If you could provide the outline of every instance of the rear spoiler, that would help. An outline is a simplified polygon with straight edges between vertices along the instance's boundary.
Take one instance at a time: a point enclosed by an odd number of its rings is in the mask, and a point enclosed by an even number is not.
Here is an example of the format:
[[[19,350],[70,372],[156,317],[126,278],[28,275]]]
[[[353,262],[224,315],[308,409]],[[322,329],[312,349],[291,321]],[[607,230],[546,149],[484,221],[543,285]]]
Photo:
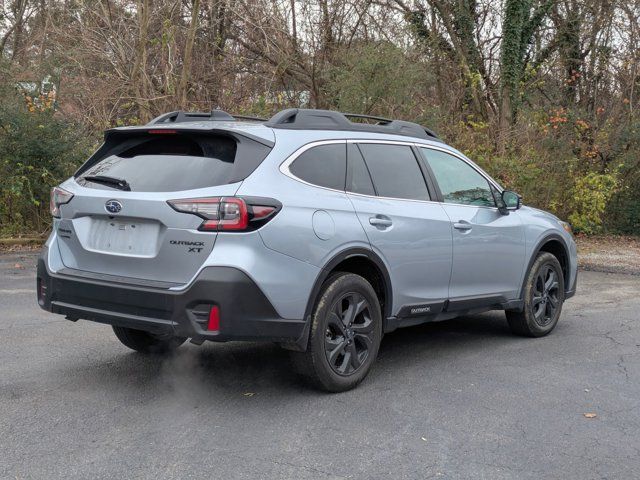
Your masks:
[[[254,141],[273,149],[275,143],[262,137],[241,130],[222,128],[191,128],[169,124],[151,125],[149,124],[144,126],[128,127],[118,127],[106,130],[104,133],[104,142],[118,138],[125,138],[129,136],[138,136],[141,134],[158,135],[163,134],[174,134],[178,135],[182,133],[201,134],[216,134],[229,136],[240,142],[243,137]]]

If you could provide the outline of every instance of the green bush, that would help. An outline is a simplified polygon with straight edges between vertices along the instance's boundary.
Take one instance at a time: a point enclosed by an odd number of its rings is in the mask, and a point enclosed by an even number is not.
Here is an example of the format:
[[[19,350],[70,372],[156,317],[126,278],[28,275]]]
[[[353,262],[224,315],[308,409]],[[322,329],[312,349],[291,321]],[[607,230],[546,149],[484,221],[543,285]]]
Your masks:
[[[577,177],[571,191],[570,208],[571,212],[568,218],[574,229],[578,232],[589,234],[599,233],[602,228],[602,217],[607,207],[609,201],[615,192],[618,186],[618,179],[616,174],[599,174],[590,172],[584,176]]]
[[[13,88],[7,88],[0,96],[0,236],[4,236],[28,233],[43,233],[50,225],[49,204],[49,192],[51,187],[59,183],[73,172],[88,155],[92,147],[81,129],[77,126],[58,118],[50,104],[38,102],[37,107],[28,99],[23,99]]]

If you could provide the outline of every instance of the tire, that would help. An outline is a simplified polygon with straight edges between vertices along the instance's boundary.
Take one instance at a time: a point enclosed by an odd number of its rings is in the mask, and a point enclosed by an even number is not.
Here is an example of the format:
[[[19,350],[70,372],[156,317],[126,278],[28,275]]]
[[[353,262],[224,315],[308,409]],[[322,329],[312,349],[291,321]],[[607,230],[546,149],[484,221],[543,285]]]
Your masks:
[[[564,279],[561,265],[555,256],[547,252],[540,252],[536,258],[527,275],[527,279],[524,288],[524,306],[522,311],[508,310],[506,315],[509,326],[513,333],[524,336],[533,337],[539,337],[549,334],[556,326],[560,316],[564,300]]]
[[[172,352],[185,342],[187,338],[181,337],[156,335],[149,332],[122,327],[113,326],[113,331],[120,342],[129,348],[138,352],[148,354],[164,354]]]
[[[294,362],[299,373],[303,374],[317,388],[330,392],[339,392],[352,389],[360,383],[369,372],[378,352],[382,336],[382,317],[379,300],[371,284],[362,277],[351,273],[337,273],[329,277],[325,282],[312,312],[310,335],[306,352],[292,352]]]

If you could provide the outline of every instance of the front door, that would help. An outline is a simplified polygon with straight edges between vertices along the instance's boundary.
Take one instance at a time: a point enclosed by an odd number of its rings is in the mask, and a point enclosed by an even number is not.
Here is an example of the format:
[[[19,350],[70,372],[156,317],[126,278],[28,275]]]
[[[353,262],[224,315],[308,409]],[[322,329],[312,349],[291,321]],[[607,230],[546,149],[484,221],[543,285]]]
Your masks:
[[[497,303],[518,298],[522,274],[525,267],[525,244],[524,229],[518,212],[513,211],[508,215],[501,214],[497,209],[489,181],[473,166],[460,158],[437,149],[421,148],[422,153],[432,171],[442,195],[444,208],[450,220],[453,239],[453,262],[449,294],[452,309],[457,306],[462,308],[484,303]]]

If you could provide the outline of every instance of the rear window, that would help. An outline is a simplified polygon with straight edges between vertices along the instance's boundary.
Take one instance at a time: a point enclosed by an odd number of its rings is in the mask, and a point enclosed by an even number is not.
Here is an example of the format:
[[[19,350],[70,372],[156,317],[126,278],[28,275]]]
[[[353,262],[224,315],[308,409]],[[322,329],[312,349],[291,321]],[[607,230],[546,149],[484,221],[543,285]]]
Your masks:
[[[77,181],[84,186],[99,189],[113,189],[109,185],[84,180],[85,176],[103,176],[126,180],[132,191],[146,192],[151,191],[169,192],[202,188],[238,182],[247,177],[261,162],[269,152],[270,148],[248,138],[235,138],[226,135],[181,133],[170,135],[157,135],[144,133],[131,136],[119,136],[108,141],[80,170],[76,175]]]

